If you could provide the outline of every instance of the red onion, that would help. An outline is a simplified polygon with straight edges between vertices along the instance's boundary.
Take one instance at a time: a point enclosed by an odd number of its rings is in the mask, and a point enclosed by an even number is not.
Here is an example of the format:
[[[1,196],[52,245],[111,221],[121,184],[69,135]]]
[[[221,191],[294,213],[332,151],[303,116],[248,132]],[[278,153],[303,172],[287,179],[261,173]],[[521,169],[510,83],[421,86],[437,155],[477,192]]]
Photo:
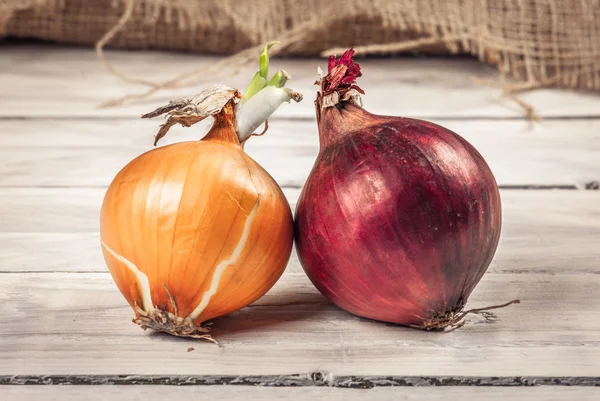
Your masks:
[[[468,298],[486,271],[496,251],[501,231],[501,202],[494,176],[482,156],[463,138],[442,126],[416,119],[375,115],[362,108],[360,95],[365,93],[354,83],[361,74],[359,65],[353,62],[353,50],[348,50],[340,59],[330,58],[328,74],[321,78],[316,103],[320,145],[320,151],[298,201],[295,216],[296,245],[299,258],[307,275],[321,293],[340,308],[362,317],[426,329],[441,329],[458,323],[467,313],[481,310],[463,311]]]

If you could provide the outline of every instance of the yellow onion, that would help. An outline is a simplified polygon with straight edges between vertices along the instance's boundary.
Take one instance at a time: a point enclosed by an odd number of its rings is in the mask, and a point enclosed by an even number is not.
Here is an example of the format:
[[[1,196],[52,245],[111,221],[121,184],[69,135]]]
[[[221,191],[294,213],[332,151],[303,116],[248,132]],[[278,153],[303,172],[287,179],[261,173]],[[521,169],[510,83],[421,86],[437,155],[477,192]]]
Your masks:
[[[282,102],[272,102],[267,109],[260,106],[265,101],[256,93],[257,105],[247,101],[242,104],[239,91],[221,85],[211,87],[194,98],[172,103],[143,117],[153,117],[167,112],[169,118],[156,137],[158,141],[175,122],[188,126],[210,115],[214,116],[214,125],[200,141],[181,142],[153,149],[132,160],[118,173],[108,188],[101,209],[101,242],[104,258],[118,288],[134,310],[134,322],[142,326],[180,336],[209,338],[204,322],[240,309],[261,297],[272,287],[284,271],[290,256],[293,242],[293,222],[291,208],[280,187],[266,171],[244,152],[242,144],[252,133],[247,131],[257,124],[247,124],[244,133],[239,128],[242,121],[257,120],[273,111]],[[301,100],[301,95],[281,86],[279,93],[281,100]]]

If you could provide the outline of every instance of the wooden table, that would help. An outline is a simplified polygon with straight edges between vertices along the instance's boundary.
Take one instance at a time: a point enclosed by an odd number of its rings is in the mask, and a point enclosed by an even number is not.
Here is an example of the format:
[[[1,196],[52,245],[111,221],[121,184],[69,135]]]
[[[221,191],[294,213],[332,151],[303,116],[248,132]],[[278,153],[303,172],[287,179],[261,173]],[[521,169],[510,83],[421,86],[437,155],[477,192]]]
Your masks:
[[[495,322],[472,316],[463,328],[449,333],[424,332],[361,319],[333,307],[311,286],[294,254],[283,277],[268,294],[251,306],[214,322],[213,334],[221,345],[141,331],[131,320],[133,313],[108,275],[99,246],[99,209],[105,189],[117,171],[132,158],[151,148],[158,121],[141,120],[138,116],[169,99],[193,94],[199,87],[163,92],[149,100],[119,108],[96,110],[96,106],[106,100],[145,88],[122,82],[108,73],[91,50],[35,45],[1,45],[0,58],[0,400],[27,399],[88,400],[239,399],[304,399],[375,400],[464,398],[481,399],[600,399],[600,191],[596,191],[600,177],[600,96],[555,90],[538,90],[522,96],[544,119],[533,125],[524,119],[522,110],[495,88],[473,82],[473,78],[494,79],[495,71],[472,60],[406,59],[363,61],[365,105],[371,112],[424,118],[444,125],[463,135],[486,157],[502,189],[504,226],[500,247],[490,268],[469,301],[468,307],[478,307],[518,298],[523,302],[498,311]],[[313,107],[315,68],[324,61],[274,59],[274,68],[284,68],[294,76],[289,86],[305,94],[302,104],[284,106],[273,116],[268,134],[250,141],[246,150],[278,180],[293,206],[315,158],[318,144]],[[106,52],[113,65],[126,74],[159,81],[194,67],[208,66],[214,58],[153,52],[110,52]],[[206,125],[190,129],[174,128],[162,144],[202,137]],[[222,82],[242,88],[253,73],[252,67],[239,76]],[[72,384],[68,386],[42,386],[38,384]]]

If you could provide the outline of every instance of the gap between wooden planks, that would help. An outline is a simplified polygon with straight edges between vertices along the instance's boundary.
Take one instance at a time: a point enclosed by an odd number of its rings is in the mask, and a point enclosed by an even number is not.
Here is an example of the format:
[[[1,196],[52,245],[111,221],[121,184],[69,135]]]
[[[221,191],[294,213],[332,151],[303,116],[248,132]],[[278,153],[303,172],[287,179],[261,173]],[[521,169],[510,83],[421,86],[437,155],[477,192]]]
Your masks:
[[[162,120],[153,121],[139,120],[68,120],[64,121],[42,120],[14,121],[0,121],[4,128],[0,132],[0,186],[65,186],[69,187],[108,186],[119,170],[135,157],[152,149],[153,136]],[[583,188],[591,182],[600,181],[600,124],[600,120],[546,121],[538,125],[516,120],[498,121],[475,121],[447,120],[440,123],[467,139],[485,157],[500,186],[555,186]],[[281,186],[302,187],[312,168],[319,149],[316,121],[294,121],[285,119],[271,122],[269,131],[262,137],[253,138],[247,143],[246,152],[268,171]],[[200,139],[207,131],[210,121],[191,128],[176,127],[158,144],[162,146],[177,142]]]
[[[98,104],[126,94],[145,91],[147,87],[124,83],[108,73],[93,50],[50,45],[0,45],[1,56],[0,61],[0,116],[137,116],[173,99],[195,95],[201,86],[214,83],[229,84],[243,91],[258,67],[249,67],[237,76],[215,82],[208,76],[201,85],[176,91],[161,92],[155,97],[138,104],[117,108],[97,110]],[[427,58],[396,58],[392,59],[359,59],[364,72],[358,83],[367,92],[364,98],[367,109],[374,113],[411,116],[441,117],[524,117],[523,110],[511,100],[503,96],[500,89],[475,83],[474,79],[499,81],[497,70],[471,59]],[[159,81],[170,79],[185,71],[211,65],[219,58],[214,57],[153,51],[128,51],[110,50],[105,53],[115,68],[128,75]],[[600,100],[596,94],[543,89],[523,94],[522,99],[534,107],[537,113],[543,117],[600,116]],[[326,59],[284,59],[275,56],[271,62],[272,71],[283,69],[293,76],[288,86],[304,94],[306,99],[298,105],[285,105],[275,115],[314,117],[314,97],[316,92],[317,66],[326,67]]]

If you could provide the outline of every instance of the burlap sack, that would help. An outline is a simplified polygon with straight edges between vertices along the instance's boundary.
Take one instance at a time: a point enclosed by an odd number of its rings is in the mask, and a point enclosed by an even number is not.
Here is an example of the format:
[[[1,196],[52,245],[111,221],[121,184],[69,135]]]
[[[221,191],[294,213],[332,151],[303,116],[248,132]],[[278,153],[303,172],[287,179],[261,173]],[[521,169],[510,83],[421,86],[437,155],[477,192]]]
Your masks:
[[[277,52],[298,55],[318,55],[329,49],[356,46],[358,53],[391,53],[416,49],[471,54],[483,62],[497,65],[501,71],[518,82],[516,90],[545,86],[600,90],[600,0],[378,0],[374,1],[344,0],[102,0],[0,0],[0,35],[43,39],[68,43],[94,44],[112,29],[108,46],[134,48],[162,49],[231,54],[277,38],[285,44],[273,49]]]

